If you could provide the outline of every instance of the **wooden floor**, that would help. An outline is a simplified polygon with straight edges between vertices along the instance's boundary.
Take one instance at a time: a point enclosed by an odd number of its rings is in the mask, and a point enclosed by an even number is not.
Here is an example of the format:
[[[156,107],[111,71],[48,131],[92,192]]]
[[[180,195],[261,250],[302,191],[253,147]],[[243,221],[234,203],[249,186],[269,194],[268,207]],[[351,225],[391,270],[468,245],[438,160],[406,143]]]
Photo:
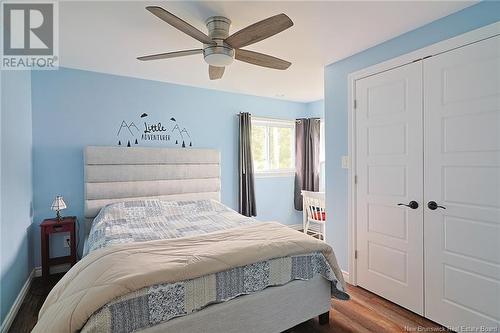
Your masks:
[[[289,330],[290,333],[332,333],[355,332],[367,333],[398,332],[441,331],[441,326],[434,323],[359,287],[348,286],[348,291],[351,296],[351,300],[347,301],[332,300],[332,307],[329,324],[321,326],[318,322],[318,318],[303,323]],[[19,333],[30,332],[36,322],[38,312],[50,290],[62,275],[53,275],[47,285],[42,284],[41,278],[35,278],[18,314],[9,331],[13,333]]]
[[[348,285],[348,292],[352,298],[348,301],[343,301],[332,299],[332,308],[330,312],[330,318],[329,325],[320,326],[317,318],[301,324],[289,331],[292,333],[333,333],[356,332],[367,333],[372,332],[376,333],[407,332],[448,332],[442,326],[431,321],[403,308],[362,288]]]
[[[29,291],[26,296],[15,319],[10,328],[9,333],[19,333],[30,332],[36,323],[39,310],[51,289],[59,280],[64,274],[55,274],[50,276],[49,280],[46,284],[42,283],[42,279],[40,277],[34,278]]]

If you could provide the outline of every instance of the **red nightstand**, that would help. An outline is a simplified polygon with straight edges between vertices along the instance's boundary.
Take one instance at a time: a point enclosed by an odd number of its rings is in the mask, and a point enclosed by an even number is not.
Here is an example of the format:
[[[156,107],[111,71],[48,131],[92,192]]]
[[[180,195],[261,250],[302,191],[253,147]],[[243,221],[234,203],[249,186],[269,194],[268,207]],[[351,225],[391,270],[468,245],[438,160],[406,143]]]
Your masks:
[[[77,220],[75,216],[69,216],[67,217],[63,217],[59,222],[56,218],[50,219],[46,219],[40,224],[41,230],[42,273],[42,277],[45,279],[49,276],[49,267],[52,265],[58,265],[68,263],[72,266],[76,263],[77,259],[76,246],[76,224]],[[49,257],[49,234],[59,233],[62,232],[70,232],[70,245],[71,255],[52,258]]]

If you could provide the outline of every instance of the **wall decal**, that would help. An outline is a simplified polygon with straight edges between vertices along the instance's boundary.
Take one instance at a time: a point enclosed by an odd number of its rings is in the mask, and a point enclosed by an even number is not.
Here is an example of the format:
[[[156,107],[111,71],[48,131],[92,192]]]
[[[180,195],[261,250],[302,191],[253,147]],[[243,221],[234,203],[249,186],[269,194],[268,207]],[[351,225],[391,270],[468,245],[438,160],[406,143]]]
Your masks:
[[[142,131],[136,126],[134,120],[128,124],[126,120],[122,120],[117,133],[118,139],[118,145],[121,146],[123,140],[127,140],[127,147],[131,147],[131,142],[134,142],[134,145],[139,145],[139,140],[144,141],[156,141],[169,142],[175,138],[175,145],[179,145],[179,142],[182,142],[181,147],[186,148],[186,142],[189,142],[189,147],[192,147],[192,140],[188,130],[184,127],[180,126],[175,118],[171,116],[169,124],[165,124],[160,121],[149,121],[150,116],[146,113],[142,113],[140,117],[143,127]]]
[[[119,136],[122,130],[125,128],[128,130],[131,135],[136,135],[131,131],[135,130],[137,132],[139,132],[139,130],[136,125],[132,122],[129,124],[127,124],[125,120],[123,120],[118,131],[117,135]]]
[[[170,141],[170,134],[159,134],[163,132],[168,132],[164,125],[163,126],[161,122],[150,124],[146,121],[144,121],[144,131],[142,135],[141,139],[147,141]]]
[[[173,129],[172,128],[172,132],[174,132],[179,136],[182,141],[182,147],[184,148],[186,147],[185,142],[185,136],[187,136],[188,137],[190,142],[189,145],[191,148],[192,144],[191,138],[186,128],[185,127],[181,129],[181,128],[177,123],[175,119],[176,118],[171,118],[171,121],[175,122],[175,125]],[[178,144],[178,140],[176,140],[176,144]]]

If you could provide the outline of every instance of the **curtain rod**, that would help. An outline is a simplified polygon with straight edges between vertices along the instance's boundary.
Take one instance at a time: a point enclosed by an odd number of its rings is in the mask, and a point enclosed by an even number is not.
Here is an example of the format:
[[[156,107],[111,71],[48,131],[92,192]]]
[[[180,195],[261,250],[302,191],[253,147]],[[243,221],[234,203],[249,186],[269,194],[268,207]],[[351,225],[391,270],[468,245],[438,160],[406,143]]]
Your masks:
[[[321,118],[307,118],[311,120],[321,121]],[[296,119],[295,122],[299,124],[303,121],[300,119]]]
[[[295,119],[291,119],[275,118],[268,117],[262,116],[256,116],[253,118],[262,119],[273,121],[284,122],[288,122],[295,121]],[[239,113],[235,115],[239,117],[240,115],[240,113]],[[253,115],[249,113],[250,117],[251,116]]]
[[[264,117],[255,117],[257,118],[273,120],[278,121],[294,121],[299,123],[302,121],[299,119],[290,119],[274,118],[268,117],[262,116]],[[306,119],[310,119],[314,120],[321,121],[322,118],[314,117],[312,118],[303,118]],[[236,116],[239,117],[241,113],[237,113]],[[250,117],[251,116],[253,115],[249,113]]]

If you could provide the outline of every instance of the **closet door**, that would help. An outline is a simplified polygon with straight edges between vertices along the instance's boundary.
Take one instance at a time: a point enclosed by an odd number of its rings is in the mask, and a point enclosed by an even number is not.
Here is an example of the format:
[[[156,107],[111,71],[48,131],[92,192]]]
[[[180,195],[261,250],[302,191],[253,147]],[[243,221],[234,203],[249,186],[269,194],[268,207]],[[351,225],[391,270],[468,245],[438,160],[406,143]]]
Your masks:
[[[425,178],[425,316],[439,323],[455,327],[463,325],[467,327],[480,326],[498,327],[500,320],[500,37],[497,36],[424,60]],[[436,202],[437,208],[432,203],[428,209],[427,202]]]
[[[355,111],[356,131],[357,219],[357,284],[417,313],[423,314],[423,211],[422,207],[423,191],[423,167],[422,94],[422,62],[416,62],[356,81],[355,89],[357,106]],[[403,206],[412,202],[411,207]]]

